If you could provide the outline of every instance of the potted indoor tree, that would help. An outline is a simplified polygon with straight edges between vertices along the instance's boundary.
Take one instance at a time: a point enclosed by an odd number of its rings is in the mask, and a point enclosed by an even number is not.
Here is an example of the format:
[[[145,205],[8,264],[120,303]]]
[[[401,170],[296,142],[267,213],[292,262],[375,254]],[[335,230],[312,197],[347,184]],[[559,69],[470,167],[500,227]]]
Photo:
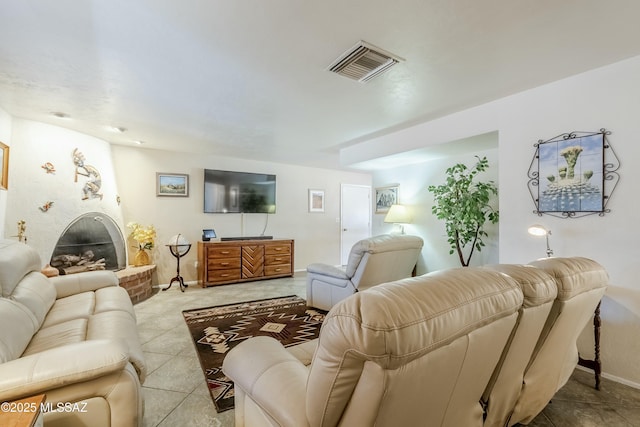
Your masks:
[[[475,250],[481,251],[484,245],[483,238],[487,236],[484,226],[487,221],[494,224],[498,222],[499,212],[490,205],[491,195],[497,195],[497,187],[493,181],[482,182],[476,180],[478,174],[485,171],[489,166],[486,156],[480,159],[477,155],[478,162],[470,169],[464,163],[459,163],[446,170],[446,183],[437,186],[431,185],[427,189],[434,194],[434,204],[431,211],[437,218],[445,221],[448,239],[451,249],[449,254],[457,253],[462,266],[468,266],[471,258]]]

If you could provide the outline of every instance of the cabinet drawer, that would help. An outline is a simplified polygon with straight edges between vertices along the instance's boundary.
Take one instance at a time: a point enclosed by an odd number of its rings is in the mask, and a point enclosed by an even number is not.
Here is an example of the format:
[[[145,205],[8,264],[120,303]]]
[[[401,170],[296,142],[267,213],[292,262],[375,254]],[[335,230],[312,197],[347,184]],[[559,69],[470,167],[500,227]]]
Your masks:
[[[210,270],[231,269],[236,268],[240,268],[241,264],[241,260],[238,256],[234,258],[209,258],[207,261],[207,269]]]
[[[280,265],[276,265],[266,266],[264,268],[265,276],[271,276],[278,275],[291,274],[291,265],[289,264],[284,264]]]
[[[291,262],[291,258],[290,254],[277,254],[273,255],[266,255],[265,258],[265,265],[267,265],[290,264]]]
[[[233,247],[214,247],[216,246],[207,248],[207,258],[211,259],[212,258],[227,258],[240,257],[241,249],[239,246]]]
[[[291,245],[289,244],[265,244],[265,255],[289,254],[291,254]]]
[[[237,269],[215,270],[209,270],[207,273],[207,282],[217,282],[237,280],[241,278],[241,271],[238,267]]]

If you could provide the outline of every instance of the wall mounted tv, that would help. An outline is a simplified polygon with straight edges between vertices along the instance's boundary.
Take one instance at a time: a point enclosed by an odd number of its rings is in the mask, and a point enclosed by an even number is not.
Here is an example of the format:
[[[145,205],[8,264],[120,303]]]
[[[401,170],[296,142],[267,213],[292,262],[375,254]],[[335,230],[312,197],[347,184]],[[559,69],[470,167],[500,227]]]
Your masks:
[[[276,176],[268,174],[204,169],[204,213],[275,213],[276,203]]]

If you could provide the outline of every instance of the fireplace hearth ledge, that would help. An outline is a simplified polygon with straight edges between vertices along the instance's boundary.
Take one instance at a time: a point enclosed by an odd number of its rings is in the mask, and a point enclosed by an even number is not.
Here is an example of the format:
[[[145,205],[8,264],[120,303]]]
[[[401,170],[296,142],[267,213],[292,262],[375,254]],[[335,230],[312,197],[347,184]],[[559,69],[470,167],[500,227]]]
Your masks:
[[[119,280],[120,286],[126,289],[133,304],[136,304],[147,299],[158,292],[157,282],[156,271],[156,265],[149,265],[140,267],[130,266],[115,272]]]

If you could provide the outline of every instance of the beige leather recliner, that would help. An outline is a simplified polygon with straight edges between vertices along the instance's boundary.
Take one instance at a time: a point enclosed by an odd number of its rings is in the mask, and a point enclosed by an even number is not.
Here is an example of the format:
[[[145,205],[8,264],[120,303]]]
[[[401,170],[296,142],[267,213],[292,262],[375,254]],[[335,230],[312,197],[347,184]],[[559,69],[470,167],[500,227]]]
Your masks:
[[[411,276],[423,246],[423,241],[419,236],[403,235],[380,235],[358,241],[351,249],[346,267],[342,269],[334,266],[318,263],[310,264],[307,268],[307,305],[325,310],[329,310],[335,304],[356,292],[364,290],[372,286],[404,278]]]
[[[581,257],[562,258],[561,257],[540,259],[529,264],[553,276],[557,286],[557,296],[535,348],[531,359],[524,375],[522,389],[508,423],[509,427],[519,423],[526,425],[541,412],[558,390],[565,385],[577,365],[578,360],[577,339],[593,314],[596,307],[605,293],[609,280],[608,274],[602,265],[590,259]]]
[[[379,426],[483,426],[483,410],[480,400],[517,320],[523,297],[520,287],[512,278],[498,272],[476,268],[460,268],[375,286],[337,303],[328,314],[322,327],[316,351],[309,367],[296,358],[277,341],[268,337],[256,337],[243,342],[229,352],[223,363],[223,370],[235,383],[236,427],[251,426]]]
[[[525,372],[533,354],[538,338],[541,334],[550,312],[557,296],[557,286],[554,278],[542,270],[532,266],[522,265],[510,265],[503,264],[484,267],[504,273],[515,280],[523,291],[524,301],[519,313],[517,325],[514,329],[507,345],[503,351],[502,357],[482,398],[486,408],[485,427],[504,427],[507,422],[520,395],[524,378]]]
[[[54,409],[61,404],[62,411],[47,412],[44,417],[46,427],[105,426],[133,427],[142,425],[143,405],[141,386],[146,374],[146,367],[137,331],[135,315],[131,301],[126,291],[119,287],[116,275],[110,271],[97,271],[57,277],[49,279],[40,273],[41,263],[37,251],[24,244],[8,240],[0,240],[0,340],[0,401],[10,401],[37,394],[46,394],[46,400]]]

